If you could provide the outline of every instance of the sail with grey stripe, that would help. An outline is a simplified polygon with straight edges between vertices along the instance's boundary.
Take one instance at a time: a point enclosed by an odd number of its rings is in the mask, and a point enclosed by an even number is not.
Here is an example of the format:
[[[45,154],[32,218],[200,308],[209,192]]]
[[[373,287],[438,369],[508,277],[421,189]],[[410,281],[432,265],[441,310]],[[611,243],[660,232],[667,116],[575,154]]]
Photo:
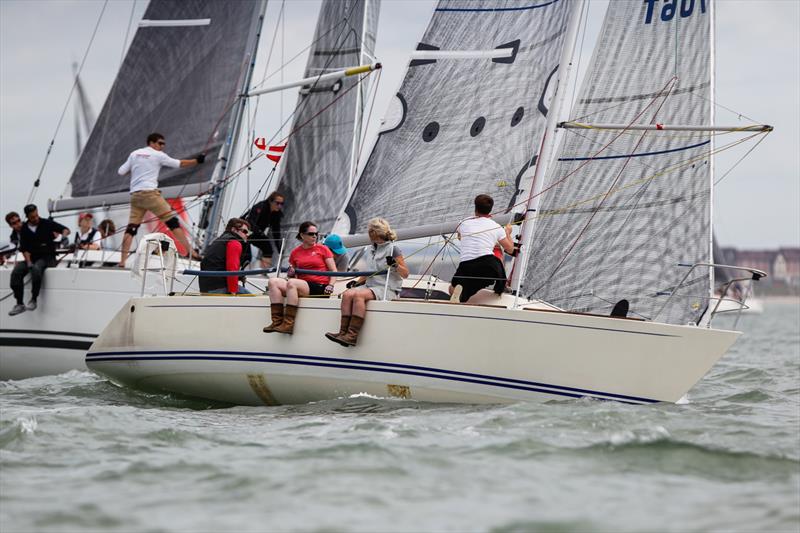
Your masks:
[[[390,105],[383,128],[335,229],[345,233],[364,232],[368,219],[380,216],[399,228],[449,221],[472,214],[474,195],[486,192],[495,198],[496,211],[501,212],[517,202],[517,190],[523,176],[534,161],[544,127],[549,96],[545,94],[559,62],[570,6],[566,0],[441,0],[416,50],[421,56],[411,61],[401,87]],[[446,57],[452,52],[472,53],[475,57]]]
[[[362,132],[361,125],[366,97],[367,82],[359,83],[358,76],[349,76],[338,80],[315,83],[302,87],[299,93],[290,136],[282,160],[278,190],[285,195],[283,226],[294,229],[306,219],[316,222],[320,231],[326,232],[330,230],[347,196]],[[312,77],[349,67],[372,62],[379,11],[380,0],[325,0],[322,5],[304,77]]]
[[[680,265],[711,261],[711,133],[619,130],[565,129],[557,158],[548,170],[534,226],[534,237],[522,293],[570,310],[607,314],[619,300],[628,299],[633,316],[680,324],[698,321],[708,303],[712,278],[708,268],[697,268],[660,315],[669,295],[689,269]],[[712,68],[711,47],[712,1],[661,2],[657,0],[616,0],[609,5],[598,42],[571,117],[579,123],[666,124],[708,125],[712,123]]]

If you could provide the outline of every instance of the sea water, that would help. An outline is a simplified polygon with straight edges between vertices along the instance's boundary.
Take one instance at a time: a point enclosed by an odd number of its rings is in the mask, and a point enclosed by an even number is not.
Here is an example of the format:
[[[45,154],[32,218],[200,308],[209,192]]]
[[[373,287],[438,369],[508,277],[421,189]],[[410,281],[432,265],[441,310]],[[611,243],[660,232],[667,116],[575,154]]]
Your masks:
[[[0,531],[373,531],[798,531],[800,527],[800,304],[768,302],[762,315],[744,317],[739,326],[746,334],[680,404],[637,406],[602,401],[574,400],[490,406],[428,404],[362,396],[297,406],[271,407],[231,407],[167,395],[154,395],[120,388],[90,373],[73,372],[59,376],[0,383]],[[730,318],[715,325],[732,326]]]

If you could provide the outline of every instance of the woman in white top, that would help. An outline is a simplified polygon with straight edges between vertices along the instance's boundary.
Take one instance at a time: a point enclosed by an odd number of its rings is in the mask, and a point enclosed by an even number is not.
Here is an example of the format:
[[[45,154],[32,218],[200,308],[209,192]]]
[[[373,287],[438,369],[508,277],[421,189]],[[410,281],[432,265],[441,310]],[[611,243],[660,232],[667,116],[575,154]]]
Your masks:
[[[409,272],[400,249],[394,243],[397,237],[386,220],[379,218],[368,221],[368,234],[372,244],[366,247],[365,254],[368,270],[383,273],[360,277],[348,283],[348,288],[342,295],[340,329],[338,333],[329,332],[325,334],[326,338],[347,347],[356,345],[365,318],[367,301],[399,296],[402,285],[402,279],[408,277]]]

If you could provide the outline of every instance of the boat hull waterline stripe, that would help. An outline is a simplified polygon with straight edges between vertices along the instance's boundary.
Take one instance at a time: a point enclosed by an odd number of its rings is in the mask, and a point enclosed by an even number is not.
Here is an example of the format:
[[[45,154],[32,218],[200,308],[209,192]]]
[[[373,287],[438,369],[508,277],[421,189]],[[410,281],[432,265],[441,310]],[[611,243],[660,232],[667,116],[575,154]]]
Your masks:
[[[627,403],[658,403],[660,400],[548,384],[472,373],[401,364],[299,355],[251,352],[205,351],[179,351],[140,351],[98,352],[87,354],[86,358],[87,364],[91,362],[115,362],[161,360],[196,360],[258,362],[341,368],[346,369],[411,375],[463,382],[579,398],[589,396],[598,399],[610,399]]]
[[[610,331],[618,333],[663,337],[680,337],[677,335],[646,332],[589,326],[584,326],[569,324],[563,324],[550,322],[534,321],[478,316],[473,316],[449,314],[389,311],[373,309],[370,313],[385,313],[405,315],[411,315],[445,317],[452,318],[490,320],[519,323],[593,330],[602,331]],[[265,309],[265,306],[249,305],[222,305],[204,304],[202,305],[153,305],[149,307],[157,308],[254,308]],[[339,308],[333,308],[303,307],[303,309],[310,309],[328,311],[340,312]]]
[[[24,338],[16,337],[0,337],[0,346],[10,346],[52,348],[70,350],[76,350],[82,352],[87,352],[92,345],[92,341],[80,341],[56,339],[33,338],[29,337]]]

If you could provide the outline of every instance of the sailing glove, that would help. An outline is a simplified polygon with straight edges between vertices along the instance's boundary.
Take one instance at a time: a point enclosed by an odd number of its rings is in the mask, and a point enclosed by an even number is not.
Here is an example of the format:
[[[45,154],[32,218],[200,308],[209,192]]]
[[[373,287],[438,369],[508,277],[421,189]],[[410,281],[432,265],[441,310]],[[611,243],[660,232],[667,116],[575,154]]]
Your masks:
[[[324,294],[326,295],[330,295],[333,293],[334,287],[332,284],[329,284],[325,286],[324,290]]]
[[[196,159],[198,164],[203,164],[205,160],[205,155],[204,153],[200,153],[194,158]]]
[[[386,262],[389,267],[395,266],[397,262],[394,257],[388,256],[386,257],[385,258]]]
[[[293,278],[297,275],[296,274],[294,267],[290,266],[289,266],[287,270],[287,278]]]
[[[356,279],[349,281],[346,285],[346,286],[348,289],[353,288],[358,286],[363,285],[363,283],[359,283]]]

